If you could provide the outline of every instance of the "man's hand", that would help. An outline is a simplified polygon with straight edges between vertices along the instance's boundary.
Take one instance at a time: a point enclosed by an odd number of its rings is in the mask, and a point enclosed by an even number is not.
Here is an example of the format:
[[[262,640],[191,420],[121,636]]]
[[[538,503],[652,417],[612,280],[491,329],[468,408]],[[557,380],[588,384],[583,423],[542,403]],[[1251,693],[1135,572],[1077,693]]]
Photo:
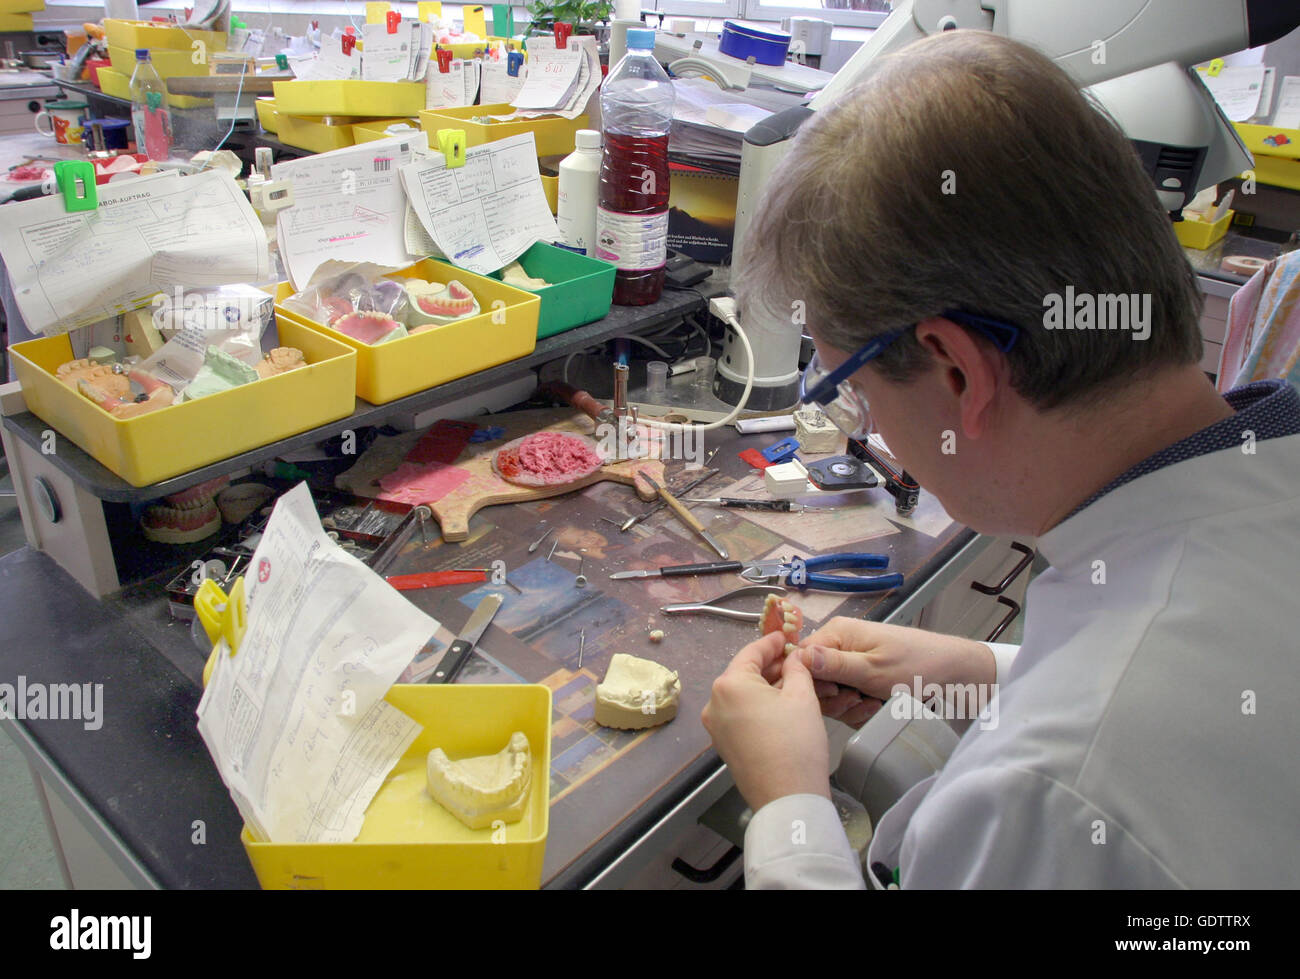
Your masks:
[[[769,802],[787,795],[809,793],[829,798],[829,746],[811,674],[797,656],[782,658],[784,639],[780,633],[772,633],[742,649],[713,684],[712,697],[700,716],[717,750],[729,768],[740,791],[755,813]],[[783,681],[779,689],[764,677],[779,675]]]
[[[995,665],[991,651],[980,642],[914,628],[881,624],[839,616],[800,642],[800,649],[789,658],[799,658],[815,679],[815,688],[824,714],[856,728],[868,720],[891,695],[895,685],[901,684],[911,689],[920,677],[920,684],[994,683]]]

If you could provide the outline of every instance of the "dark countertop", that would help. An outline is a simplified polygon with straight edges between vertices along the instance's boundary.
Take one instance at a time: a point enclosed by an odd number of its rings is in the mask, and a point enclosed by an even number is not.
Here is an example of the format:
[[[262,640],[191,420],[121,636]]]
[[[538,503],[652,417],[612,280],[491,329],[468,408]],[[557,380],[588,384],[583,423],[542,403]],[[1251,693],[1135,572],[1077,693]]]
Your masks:
[[[471,521],[471,539],[462,545],[410,542],[386,573],[399,574],[504,558],[522,597],[541,602],[534,620],[509,622],[507,605],[482,642],[494,664],[475,658],[481,668],[503,670],[526,682],[546,682],[556,691],[551,826],[543,880],[551,887],[582,886],[721,765],[698,718],[711,682],[738,648],[755,637],[753,625],[701,616],[665,618],[655,608],[668,599],[710,597],[745,583],[731,576],[610,581],[607,574],[674,548],[688,560],[706,559],[696,540],[665,510],[625,536],[597,518],[639,511],[630,489],[600,483],[578,493],[539,503],[487,508]],[[103,725],[95,732],[74,721],[16,720],[162,886],[170,888],[243,888],[257,885],[238,838],[241,821],[195,728],[203,655],[190,638],[188,624],[170,620],[162,590],[171,572],[154,576],[96,603],[46,555],[24,549],[0,559],[0,682],[103,683]],[[765,515],[761,524],[735,512],[698,507],[740,559],[781,549],[788,553],[862,549],[885,552],[908,579],[902,590],[850,598],[836,608],[829,597],[800,599],[813,622],[838,613],[881,619],[975,535],[950,521],[925,492],[914,524],[881,524],[894,516],[892,502],[878,489],[867,494],[872,506],[839,512],[836,524],[806,523],[813,515]],[[589,718],[591,693],[615,650],[655,658],[682,674],[681,713],[670,724],[643,737],[598,729]],[[454,634],[468,616],[476,586],[468,585],[406,593]],[[585,570],[591,582],[580,603],[573,602],[576,558],[563,542],[551,562],[525,552],[543,520],[560,529],[571,546],[588,546]],[[777,441],[778,435],[744,437],[732,434],[710,444],[724,447],[713,464],[725,470],[705,486],[715,496],[749,473],[734,451]],[[585,621],[586,648],[582,671],[576,670],[578,625]],[[669,632],[661,646],[650,645],[646,635],[651,623]],[[206,823],[207,845],[190,842],[195,819]],[[855,546],[854,527],[873,528],[864,546]],[[569,604],[561,616],[552,615],[554,596]]]

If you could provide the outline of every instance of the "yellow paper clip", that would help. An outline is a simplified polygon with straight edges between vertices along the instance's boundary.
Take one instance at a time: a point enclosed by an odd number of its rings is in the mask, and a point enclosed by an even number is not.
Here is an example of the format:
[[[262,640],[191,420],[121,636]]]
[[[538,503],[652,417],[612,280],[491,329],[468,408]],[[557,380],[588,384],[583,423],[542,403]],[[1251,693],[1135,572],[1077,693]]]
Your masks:
[[[1212,77],[1217,77],[1221,72],[1225,66],[1225,61],[1221,58],[1214,58],[1209,64],[1206,70],[1207,74]]]
[[[389,2],[367,2],[365,5],[365,20],[366,24],[379,24],[384,23],[387,14],[391,8]]]
[[[194,600],[195,610],[207,636],[214,647],[205,666],[202,679],[205,687],[216,664],[221,640],[225,640],[232,657],[237,652],[246,630],[244,598],[244,579],[242,575],[237,578],[228,596],[213,579],[205,579],[200,586]]]
[[[448,169],[463,167],[466,159],[466,136],[463,130],[453,129],[437,130],[437,137],[440,151],[444,155]]]

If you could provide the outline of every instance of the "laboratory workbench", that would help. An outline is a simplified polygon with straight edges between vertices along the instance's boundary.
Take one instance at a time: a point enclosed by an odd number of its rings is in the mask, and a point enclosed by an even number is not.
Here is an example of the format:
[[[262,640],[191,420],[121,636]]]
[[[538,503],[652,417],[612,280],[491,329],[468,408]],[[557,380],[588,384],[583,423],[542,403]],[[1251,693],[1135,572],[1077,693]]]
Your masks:
[[[553,689],[551,818],[544,873],[545,887],[582,887],[599,879],[634,851],[647,860],[645,841],[675,816],[694,818],[731,785],[698,717],[715,678],[738,649],[758,635],[753,624],[702,616],[665,617],[656,608],[665,602],[703,600],[746,583],[732,576],[610,581],[611,571],[708,559],[699,542],[666,509],[623,535],[609,522],[645,507],[628,487],[600,483],[577,493],[533,503],[485,508],[471,520],[469,541],[459,544],[411,539],[386,574],[507,562],[506,603],[460,682],[538,682]],[[74,819],[127,882],[144,888],[237,888],[257,886],[238,839],[241,821],[195,728],[204,655],[191,638],[189,624],[170,620],[162,587],[171,571],[136,583],[97,602],[47,556],[27,548],[0,559],[0,675],[6,682],[103,684],[102,728],[89,732],[77,721],[0,721],[29,758],[38,788],[64,825]],[[882,551],[907,578],[901,589],[850,596],[811,593],[798,600],[812,624],[838,613],[883,620],[909,612],[985,540],[951,521],[928,493],[911,519],[898,518],[888,495],[875,490],[836,501],[853,507],[800,515],[697,509],[738,558],[845,550]],[[593,691],[614,651],[654,658],[680,673],[683,685],[680,713],[669,725],[643,733],[600,729],[591,718]],[[706,485],[708,495],[754,489],[755,477],[736,452],[774,439],[730,433],[710,443],[719,472]],[[405,594],[442,624],[439,633],[449,643],[486,585],[459,585]],[[543,522],[556,529],[557,552],[526,553]],[[587,589],[574,588],[578,548],[586,548]],[[668,633],[658,646],[647,639],[652,625]],[[581,669],[578,665],[580,629],[586,637]],[[206,843],[193,842],[201,824]]]

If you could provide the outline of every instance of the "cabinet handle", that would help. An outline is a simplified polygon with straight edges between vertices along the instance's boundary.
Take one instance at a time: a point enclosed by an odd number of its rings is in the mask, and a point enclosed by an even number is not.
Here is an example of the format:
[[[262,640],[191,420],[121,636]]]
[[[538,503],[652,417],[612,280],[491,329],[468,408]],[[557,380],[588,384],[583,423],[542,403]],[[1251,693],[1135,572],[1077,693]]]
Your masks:
[[[1004,578],[997,586],[990,586],[975,582],[971,582],[971,588],[982,594],[993,596],[999,595],[1009,587],[1014,580],[1032,564],[1035,553],[1033,549],[1019,542],[1011,542],[1011,549],[1024,555],[1022,559]]]
[[[710,867],[702,870],[694,867],[679,857],[674,858],[671,865],[672,869],[688,880],[695,883],[709,883],[718,879],[725,871],[743,853],[739,847],[733,846],[725,853]]]
[[[995,641],[1017,617],[1022,610],[1021,606],[1009,598],[1003,597],[997,597],[997,603],[1008,606],[1010,610],[984,641],[989,642]]]

